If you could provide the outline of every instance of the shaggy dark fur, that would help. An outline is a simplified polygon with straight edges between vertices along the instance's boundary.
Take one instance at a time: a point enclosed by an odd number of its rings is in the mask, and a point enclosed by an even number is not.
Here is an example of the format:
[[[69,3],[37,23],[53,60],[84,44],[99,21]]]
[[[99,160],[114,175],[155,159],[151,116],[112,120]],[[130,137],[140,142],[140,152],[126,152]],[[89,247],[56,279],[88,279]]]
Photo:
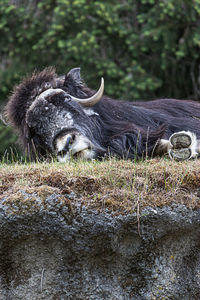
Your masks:
[[[27,155],[33,158],[37,155],[40,157],[45,156],[47,151],[50,151],[43,146],[37,136],[35,142],[32,136],[31,129],[32,128],[28,128],[26,121],[26,113],[31,104],[39,94],[47,88],[46,86],[49,82],[52,87],[56,88],[57,84],[62,85],[64,81],[60,78],[58,78],[53,67],[45,68],[42,72],[34,72],[31,77],[28,77],[23,80],[22,83],[15,87],[13,92],[5,108],[4,114],[5,118],[9,123],[17,132],[19,136],[19,141]]]
[[[106,97],[102,97],[101,101],[91,109],[100,116],[94,115],[91,117],[85,116],[82,108],[78,103],[75,110],[79,109],[79,125],[84,127],[84,133],[97,147],[97,156],[101,156],[110,153],[122,157],[131,158],[140,157],[143,155],[152,155],[159,139],[164,138],[168,139],[173,133],[184,130],[194,132],[200,139],[200,104],[196,102],[192,101],[169,99],[162,99],[146,102],[130,102],[113,100]],[[41,156],[45,156],[47,152],[53,152],[51,143],[44,143],[42,132],[34,131],[33,128],[29,128],[26,121],[26,113],[31,104],[41,92],[51,87],[56,88],[60,88],[72,95],[81,98],[86,98],[95,92],[86,87],[80,78],[75,77],[70,74],[65,76],[58,77],[53,68],[48,68],[39,73],[34,73],[31,77],[26,79],[18,86],[14,90],[5,109],[5,114],[8,121],[18,132],[21,140],[27,152],[32,154],[36,152]],[[38,122],[42,120],[42,115],[38,115]],[[57,103],[61,100],[57,99]]]

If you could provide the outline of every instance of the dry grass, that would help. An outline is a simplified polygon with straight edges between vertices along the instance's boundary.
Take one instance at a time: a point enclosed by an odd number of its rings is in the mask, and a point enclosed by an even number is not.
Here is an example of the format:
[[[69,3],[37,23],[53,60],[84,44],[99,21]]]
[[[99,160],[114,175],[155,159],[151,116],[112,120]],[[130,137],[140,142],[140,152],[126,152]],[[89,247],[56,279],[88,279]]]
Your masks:
[[[36,193],[41,199],[45,199],[49,194],[56,193],[72,205],[77,201],[84,205],[100,210],[107,209],[111,211],[120,213],[137,211],[145,206],[160,207],[174,203],[183,204],[192,209],[200,208],[200,160],[196,160],[184,162],[176,162],[165,159],[154,159],[138,162],[111,159],[101,162],[92,161],[88,162],[80,161],[63,164],[55,163],[19,164],[0,164],[0,199],[5,198],[11,201],[20,201],[23,191],[31,194]],[[75,193],[76,197],[70,201],[71,192]],[[34,205],[34,198],[29,203]]]

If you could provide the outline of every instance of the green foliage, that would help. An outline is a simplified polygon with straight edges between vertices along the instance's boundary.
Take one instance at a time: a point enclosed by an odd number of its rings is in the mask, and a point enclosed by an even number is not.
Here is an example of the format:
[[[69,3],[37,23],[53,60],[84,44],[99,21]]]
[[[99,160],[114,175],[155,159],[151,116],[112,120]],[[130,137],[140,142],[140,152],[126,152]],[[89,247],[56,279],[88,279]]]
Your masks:
[[[0,71],[0,101],[2,102],[6,99],[15,83],[19,82],[23,75],[31,72],[35,69],[40,69],[50,65],[56,66],[58,73],[66,73],[71,67],[80,66],[84,77],[89,86],[96,88],[102,75],[105,79],[105,92],[112,97],[127,99],[148,99],[159,97],[193,98],[198,99],[200,95],[199,79],[200,75],[200,29],[199,25],[200,13],[200,0],[135,0],[121,0],[117,1],[111,0],[98,1],[76,0],[55,0],[33,1],[17,0],[13,1],[7,0],[1,0],[0,11],[0,54],[1,58]]]

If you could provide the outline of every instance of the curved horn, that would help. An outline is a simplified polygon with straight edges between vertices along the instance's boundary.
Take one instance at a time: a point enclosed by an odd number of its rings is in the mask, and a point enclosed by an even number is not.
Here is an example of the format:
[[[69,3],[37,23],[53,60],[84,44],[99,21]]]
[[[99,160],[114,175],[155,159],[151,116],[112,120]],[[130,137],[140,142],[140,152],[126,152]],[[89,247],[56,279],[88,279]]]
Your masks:
[[[101,84],[99,89],[94,95],[89,98],[83,99],[77,98],[73,96],[70,95],[72,100],[73,100],[79,103],[83,106],[86,107],[90,107],[98,103],[101,99],[103,95],[104,89],[104,80],[105,79],[101,78]]]

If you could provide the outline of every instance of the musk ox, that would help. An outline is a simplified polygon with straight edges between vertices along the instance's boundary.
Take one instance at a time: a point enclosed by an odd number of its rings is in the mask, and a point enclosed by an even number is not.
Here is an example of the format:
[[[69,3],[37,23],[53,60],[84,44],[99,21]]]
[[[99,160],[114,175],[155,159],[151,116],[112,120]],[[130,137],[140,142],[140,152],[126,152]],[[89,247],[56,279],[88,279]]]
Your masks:
[[[192,101],[169,99],[162,99],[145,102],[130,102],[111,99],[103,95],[104,83],[102,78],[100,88],[96,93],[85,85],[80,75],[80,68],[74,68],[64,76],[58,76],[53,68],[47,68],[40,72],[34,72],[30,78],[26,78],[22,83],[15,88],[5,108],[5,116],[7,120],[17,131],[26,153],[33,159],[37,157],[44,158],[52,154],[57,156],[59,161],[64,162],[72,158],[96,159],[108,155],[112,155],[122,158],[134,159],[139,157],[161,155],[168,153],[171,159],[182,160],[197,157],[200,152],[200,103]]]

